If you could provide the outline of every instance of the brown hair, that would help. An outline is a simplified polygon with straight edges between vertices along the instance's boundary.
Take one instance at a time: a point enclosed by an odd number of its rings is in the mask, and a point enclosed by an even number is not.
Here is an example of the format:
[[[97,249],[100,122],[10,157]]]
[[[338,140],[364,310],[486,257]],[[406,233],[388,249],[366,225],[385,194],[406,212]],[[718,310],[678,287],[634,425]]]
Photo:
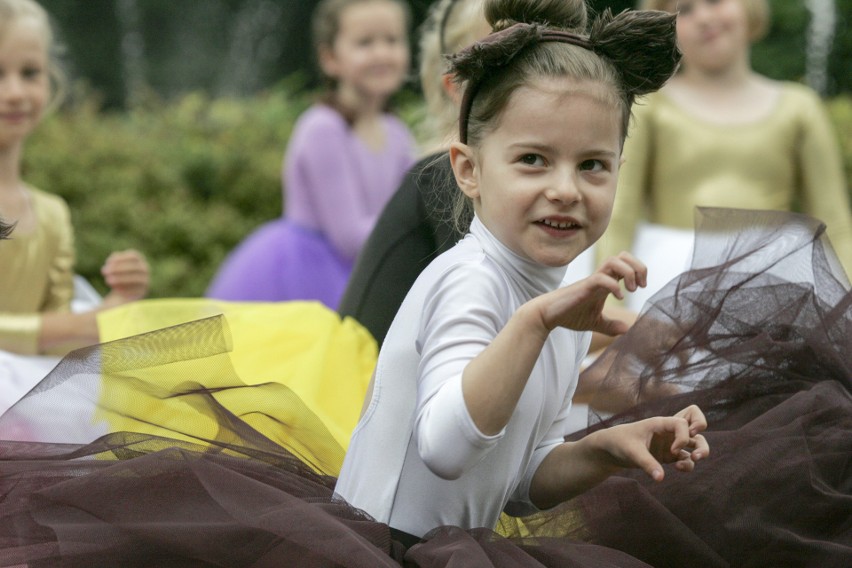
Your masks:
[[[770,25],[771,15],[770,7],[767,0],[737,0],[743,2],[748,19],[749,37],[753,43],[763,38],[767,33]],[[677,0],[640,0],[639,5],[640,9],[645,10],[656,10],[672,12],[677,12]]]
[[[599,82],[611,88],[614,101],[622,110],[622,138],[626,135],[632,104],[636,96],[659,89],[675,70],[680,56],[676,46],[674,16],[660,12],[626,11],[614,17],[608,10],[594,21],[588,33],[586,6],[584,0],[488,0],[485,11],[486,17],[496,32],[507,30],[501,34],[495,34],[452,58],[452,67],[459,81],[466,82],[466,96],[474,94],[466,127],[462,120],[462,137],[476,145],[487,130],[496,127],[495,123],[516,89],[543,77],[565,77]],[[546,35],[557,36],[566,31],[570,41],[541,39]]]
[[[47,53],[47,70],[51,83],[51,99],[49,108],[55,108],[63,100],[66,90],[66,79],[59,62],[59,48],[55,41],[49,16],[42,6],[33,0],[0,0],[0,39],[4,38],[10,25],[16,20],[22,18],[31,18],[39,24]]]
[[[614,17],[608,9],[595,20],[587,33],[588,17],[584,0],[487,0],[484,14],[496,33],[451,58],[451,68],[466,90],[460,118],[460,138],[473,146],[479,145],[486,134],[495,128],[513,93],[519,88],[543,77],[561,77],[598,82],[611,89],[613,103],[622,113],[622,142],[626,135],[634,97],[659,89],[675,71],[680,58],[676,43],[675,16],[664,12],[626,11]],[[465,200],[457,203],[455,214],[456,220],[467,219],[469,204]]]

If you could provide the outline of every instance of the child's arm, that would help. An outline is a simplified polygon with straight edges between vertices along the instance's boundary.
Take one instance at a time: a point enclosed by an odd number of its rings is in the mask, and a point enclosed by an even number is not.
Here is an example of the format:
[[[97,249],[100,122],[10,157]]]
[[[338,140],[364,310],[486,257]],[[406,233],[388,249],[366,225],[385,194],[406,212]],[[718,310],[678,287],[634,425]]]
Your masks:
[[[38,338],[38,350],[42,353],[54,353],[61,354],[80,347],[91,345],[99,341],[99,336],[96,315],[99,310],[118,306],[125,303],[143,298],[147,294],[150,278],[148,265],[143,255],[135,250],[113,252],[108,258],[101,271],[111,291],[106,297],[101,307],[96,310],[80,313],[56,312],[46,312],[41,315]]]
[[[696,462],[709,456],[709,445],[700,433],[706,429],[707,423],[703,413],[695,406],[690,406],[672,417],[656,417],[629,424],[625,424],[597,431],[576,442],[566,442],[557,447],[544,459],[533,477],[529,493],[531,501],[541,509],[549,508],[578,495],[588,490],[623,468],[636,467],[641,468],[656,481],[660,481],[665,477],[661,463],[674,463],[676,468],[683,472],[693,471]]]
[[[540,296],[528,302],[517,311],[487,347],[467,365],[462,376],[462,388],[465,404],[474,423],[484,435],[498,434],[509,421],[550,331],[559,326],[577,330],[590,330],[612,335],[624,333],[628,327],[625,322],[609,319],[603,313],[604,302],[610,294],[622,299],[619,281],[624,279],[625,287],[631,291],[645,285],[646,271],[645,266],[627,253],[606,261],[595,274],[574,284]]]

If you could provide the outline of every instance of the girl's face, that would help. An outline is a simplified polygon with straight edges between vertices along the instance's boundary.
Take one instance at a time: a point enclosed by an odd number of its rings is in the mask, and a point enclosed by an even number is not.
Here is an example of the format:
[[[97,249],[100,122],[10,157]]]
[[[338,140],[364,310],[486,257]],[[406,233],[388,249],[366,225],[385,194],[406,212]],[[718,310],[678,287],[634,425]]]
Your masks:
[[[384,101],[399,89],[408,71],[409,63],[409,52],[406,30],[406,18],[401,5],[387,0],[375,0],[350,5],[340,14],[339,31],[331,48],[322,50],[320,58],[324,73],[339,82],[339,88],[351,90],[359,96],[368,100]]]
[[[603,233],[608,224],[615,195],[621,148],[621,110],[605,98],[605,86],[595,82],[581,82],[565,78],[548,78],[518,89],[511,96],[494,130],[486,134],[478,149],[455,143],[450,153],[459,186],[472,199],[478,216],[493,234],[518,255],[547,266],[564,266],[594,243]]]
[[[48,73],[48,55],[43,34],[38,22],[31,18],[23,17],[9,23],[0,42],[0,147],[5,148],[22,142],[38,123],[41,118],[50,96],[50,83]]]
[[[739,62],[748,54],[750,44],[748,15],[742,0],[680,0],[677,4],[677,33],[679,46],[683,54],[684,65],[708,72],[722,71]]]

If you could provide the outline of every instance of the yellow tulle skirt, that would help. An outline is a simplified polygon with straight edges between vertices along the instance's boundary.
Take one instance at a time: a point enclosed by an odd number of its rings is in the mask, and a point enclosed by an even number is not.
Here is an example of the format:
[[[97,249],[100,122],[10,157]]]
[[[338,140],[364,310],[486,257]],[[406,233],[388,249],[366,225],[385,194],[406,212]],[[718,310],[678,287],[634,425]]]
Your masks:
[[[297,448],[297,455],[307,455],[306,461],[322,465],[323,474],[337,475],[352,432],[359,418],[361,407],[377,359],[377,344],[368,331],[351,318],[343,318],[318,302],[236,303],[204,299],[165,299],[142,301],[102,312],[97,319],[103,343],[219,316],[224,320],[222,346],[227,353],[224,357],[214,348],[215,358],[192,358],[183,362],[163,364],[161,373],[155,364],[130,377],[104,372],[100,390],[100,408],[110,408],[98,416],[111,432],[130,431],[174,436],[174,430],[194,432],[197,439],[221,439],[220,420],[196,411],[186,397],[163,398],[159,393],[180,391],[181,383],[203,384],[222,406],[264,435],[286,447],[311,445]],[[280,430],[279,424],[298,424],[302,414],[318,420],[333,440],[299,440]],[[181,421],[180,427],[163,432],[161,428],[175,420]],[[134,381],[137,386],[128,390],[126,381]],[[173,343],[183,341],[176,330]],[[244,385],[264,388],[238,388]]]

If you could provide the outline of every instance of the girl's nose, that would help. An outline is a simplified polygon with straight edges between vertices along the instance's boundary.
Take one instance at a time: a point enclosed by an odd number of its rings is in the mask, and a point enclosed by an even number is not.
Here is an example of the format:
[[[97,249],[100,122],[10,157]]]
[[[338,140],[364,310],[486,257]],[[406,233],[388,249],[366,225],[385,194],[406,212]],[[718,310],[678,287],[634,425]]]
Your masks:
[[[557,177],[548,189],[545,194],[548,200],[555,202],[566,204],[574,203],[581,200],[581,196],[575,175],[565,174]]]
[[[21,78],[13,74],[5,74],[0,80],[0,96],[7,100],[18,100],[22,98],[24,91]]]

